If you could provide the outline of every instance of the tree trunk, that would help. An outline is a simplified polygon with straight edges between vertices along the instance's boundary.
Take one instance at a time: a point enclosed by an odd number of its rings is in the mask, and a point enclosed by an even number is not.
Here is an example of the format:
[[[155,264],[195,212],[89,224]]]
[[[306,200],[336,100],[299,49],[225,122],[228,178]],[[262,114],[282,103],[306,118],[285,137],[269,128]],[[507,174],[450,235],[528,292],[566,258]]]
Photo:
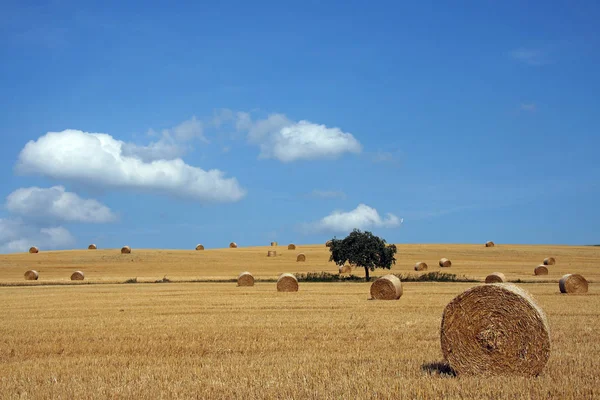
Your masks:
[[[369,282],[370,280],[369,271],[368,267],[365,267],[365,269],[366,281]]]

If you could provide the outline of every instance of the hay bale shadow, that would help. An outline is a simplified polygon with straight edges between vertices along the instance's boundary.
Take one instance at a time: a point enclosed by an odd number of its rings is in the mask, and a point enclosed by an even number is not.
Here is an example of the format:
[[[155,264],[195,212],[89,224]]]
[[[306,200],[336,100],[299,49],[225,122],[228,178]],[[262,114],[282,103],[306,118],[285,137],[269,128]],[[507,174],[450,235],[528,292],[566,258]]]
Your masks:
[[[426,363],[421,366],[422,371],[426,372],[431,375],[437,375],[447,377],[456,377],[456,374],[449,364],[445,362],[434,362],[430,363]]]

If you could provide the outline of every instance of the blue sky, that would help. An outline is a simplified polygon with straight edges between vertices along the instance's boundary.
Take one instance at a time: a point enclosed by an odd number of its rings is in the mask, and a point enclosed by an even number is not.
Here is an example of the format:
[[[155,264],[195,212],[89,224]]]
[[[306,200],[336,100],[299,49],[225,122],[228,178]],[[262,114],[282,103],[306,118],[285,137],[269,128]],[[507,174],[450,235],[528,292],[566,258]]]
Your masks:
[[[212,4],[152,2],[4,2],[0,7],[0,252],[24,251],[32,244],[44,249],[82,248],[93,242],[102,247],[167,248],[224,247],[234,240],[241,246],[276,242],[320,243],[333,236],[343,237],[354,227],[370,230],[394,243],[480,243],[585,244],[600,243],[598,206],[600,165],[597,154],[600,143],[600,5],[596,2],[463,2],[460,6],[435,2],[256,2],[224,1]]]

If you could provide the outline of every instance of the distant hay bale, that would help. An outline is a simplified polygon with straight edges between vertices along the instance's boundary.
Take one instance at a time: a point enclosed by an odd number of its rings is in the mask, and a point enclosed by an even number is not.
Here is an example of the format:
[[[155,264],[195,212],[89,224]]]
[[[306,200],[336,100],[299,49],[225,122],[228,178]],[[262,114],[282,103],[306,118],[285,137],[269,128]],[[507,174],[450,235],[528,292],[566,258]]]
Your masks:
[[[561,293],[571,293],[575,294],[586,293],[588,292],[588,283],[586,279],[582,275],[578,274],[566,274],[560,279],[559,284],[559,288]]]
[[[297,262],[304,262],[306,261],[306,257],[304,253],[299,253],[297,256]]]
[[[549,258],[545,258],[543,262],[544,265],[555,265],[556,261],[554,257],[547,257]]]
[[[332,241],[330,240],[328,240],[325,245],[327,246],[325,247],[331,247],[332,243]]]
[[[81,271],[76,271],[71,275],[70,279],[73,280],[84,280],[85,277],[83,272]]]
[[[125,246],[121,248],[121,254],[129,254],[131,253],[131,249],[130,246]]]
[[[271,246],[278,246],[278,243],[276,242],[271,242]]]
[[[547,267],[543,265],[540,265],[534,269],[534,275],[548,275],[548,269]]]
[[[298,281],[296,277],[292,274],[288,273],[282,273],[278,279],[277,284],[277,292],[298,292]]]
[[[542,372],[549,358],[551,348],[549,328],[544,312],[535,302],[531,295],[521,288],[511,284],[502,283],[476,286],[455,297],[444,309],[440,331],[442,352],[446,360],[457,375],[497,375],[506,374],[513,375],[536,376]]]
[[[495,247],[495,243],[493,241],[489,241],[485,243],[485,247]]]
[[[38,253],[39,251],[39,249],[37,247],[33,246],[31,248],[30,246],[29,253]]]
[[[445,268],[451,267],[452,263],[448,258],[441,258],[439,261],[439,266]]]
[[[346,273],[350,273],[352,272],[352,268],[350,265],[346,264],[342,266],[340,266],[338,267],[339,273],[342,274]]]
[[[94,244],[90,244],[88,247],[89,250],[96,250],[97,248],[98,247]]]
[[[237,281],[237,285],[240,286],[254,286],[254,279],[253,275],[249,272],[245,271],[247,272],[243,272],[238,276]]]
[[[504,274],[500,272],[495,272],[491,274],[490,274],[486,277],[485,282],[486,284],[497,283],[501,283],[506,282],[506,279]]]
[[[267,256],[270,257],[274,257],[278,254],[277,253],[276,251],[268,251],[268,252]]]
[[[201,250],[205,250],[205,248],[202,244],[198,244],[195,248],[195,250],[199,251]]]
[[[402,285],[400,280],[396,275],[389,274],[379,278],[373,282],[370,288],[370,292],[372,299],[383,300],[396,300],[400,298],[403,294],[403,290]]]
[[[417,271],[425,271],[428,269],[428,265],[424,262],[417,262],[414,267],[414,270]]]
[[[29,270],[24,273],[25,280],[38,280],[39,276],[38,272],[34,270]]]
[[[296,249],[296,245],[294,244],[289,244],[288,246],[288,250],[294,250]]]
[[[236,248],[238,247],[236,243],[235,242],[231,242],[229,245],[229,248]]]

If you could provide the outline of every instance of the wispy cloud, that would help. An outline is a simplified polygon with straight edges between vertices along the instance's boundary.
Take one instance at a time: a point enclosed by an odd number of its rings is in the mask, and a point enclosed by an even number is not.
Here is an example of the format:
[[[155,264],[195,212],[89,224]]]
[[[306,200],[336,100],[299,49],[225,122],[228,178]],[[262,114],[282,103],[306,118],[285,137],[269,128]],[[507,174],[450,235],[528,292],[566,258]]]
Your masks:
[[[550,63],[547,52],[543,50],[536,48],[518,48],[510,52],[510,56],[514,59],[525,64],[532,66],[539,66],[544,65]]]

